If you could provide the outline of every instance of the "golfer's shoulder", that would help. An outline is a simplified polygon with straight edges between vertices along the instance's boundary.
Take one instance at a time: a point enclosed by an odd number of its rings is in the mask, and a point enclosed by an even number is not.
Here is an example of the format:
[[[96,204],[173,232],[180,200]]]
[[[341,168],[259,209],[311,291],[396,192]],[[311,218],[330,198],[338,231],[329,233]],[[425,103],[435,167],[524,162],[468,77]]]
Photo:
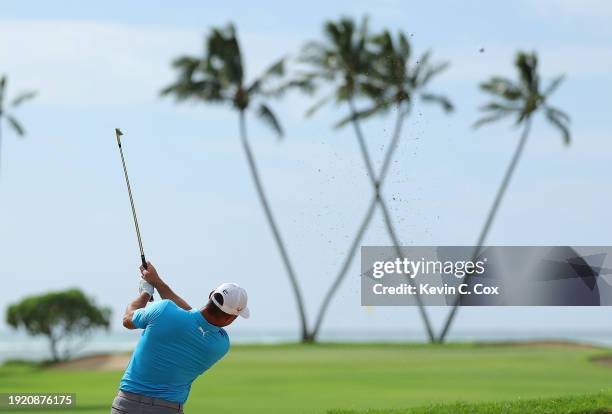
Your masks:
[[[226,329],[220,328],[218,332],[219,332],[218,339],[219,337],[219,347],[224,355],[229,349],[230,345],[230,341],[229,336],[225,330]]]
[[[168,308],[177,308],[178,306],[172,301],[168,299],[163,299],[156,302],[153,302],[158,306],[160,310],[164,310]]]
[[[158,314],[162,314],[166,312],[167,311],[177,308],[176,304],[170,300],[166,299],[161,299],[163,300],[156,301],[148,305],[148,307],[154,308],[155,310]]]
[[[202,355],[206,355],[211,359],[215,361],[224,357],[227,353],[229,351],[230,343],[229,337],[226,331],[222,328],[211,325],[205,327],[205,333],[199,337],[197,342],[203,351]]]

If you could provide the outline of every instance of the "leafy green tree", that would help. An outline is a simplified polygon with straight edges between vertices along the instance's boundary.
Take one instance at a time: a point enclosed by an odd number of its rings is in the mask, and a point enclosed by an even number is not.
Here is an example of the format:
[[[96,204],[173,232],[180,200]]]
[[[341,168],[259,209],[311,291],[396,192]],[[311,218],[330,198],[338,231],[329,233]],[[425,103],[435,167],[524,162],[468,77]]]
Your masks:
[[[297,278],[264,189],[253,152],[247,136],[246,111],[253,108],[256,116],[274,131],[280,139],[284,135],[280,123],[265,99],[278,93],[278,87],[273,87],[272,82],[281,78],[285,72],[285,60],[281,59],[273,64],[259,77],[250,83],[246,83],[243,60],[239,43],[234,26],[230,24],[226,28],[214,28],[207,39],[207,49],[204,56],[181,56],[172,63],[178,74],[177,81],[162,90],[162,95],[172,95],[179,101],[190,100],[213,104],[228,104],[237,111],[241,143],[257,193],[280,254],[291,284],[299,312],[302,339],[306,341],[309,335],[304,304]]]
[[[10,305],[7,310],[6,321],[13,329],[23,328],[30,336],[42,335],[48,338],[53,361],[68,359],[88,338],[93,331],[100,328],[109,329],[111,310],[105,307],[99,307],[79,289],[71,289],[66,291],[54,292],[27,297],[15,304]],[[78,345],[74,340],[79,340]]]
[[[550,105],[550,97],[563,81],[563,76],[556,77],[546,88],[542,89],[540,77],[538,73],[538,60],[535,53],[519,52],[516,57],[515,64],[518,74],[517,82],[501,77],[495,76],[480,85],[481,90],[492,96],[494,100],[479,108],[486,114],[474,124],[475,128],[512,116],[516,117],[515,126],[522,126],[522,132],[513,156],[507,169],[479,236],[474,254],[474,259],[478,256],[480,247],[485,241],[498,209],[522,154],[531,129],[533,116],[542,111],[549,123],[558,130],[565,145],[569,145],[571,137],[569,129],[570,117],[564,112],[557,108]],[[439,337],[439,341],[444,342],[461,302],[461,295],[458,295]],[[464,282],[469,282],[469,275]]]
[[[27,92],[21,93],[12,99],[9,106],[6,102],[7,96],[6,92],[7,86],[7,76],[3,74],[0,78],[0,164],[1,166],[2,140],[2,121],[6,121],[19,137],[23,137],[25,134],[25,130],[22,125],[12,113],[8,112],[7,107],[15,108],[19,107],[22,103],[35,97],[36,92]]]
[[[373,216],[375,210],[378,205],[383,215],[385,226],[392,243],[397,247],[397,254],[401,256],[400,243],[390,213],[381,191],[401,135],[403,123],[410,113],[415,99],[440,104],[445,111],[449,112],[454,108],[447,98],[426,91],[429,82],[446,68],[448,64],[433,65],[429,63],[430,53],[425,53],[415,64],[411,64],[411,46],[405,34],[399,33],[396,41],[387,30],[376,36],[369,36],[366,18],[359,26],[350,18],[343,18],[338,22],[327,22],[324,27],[325,42],[311,42],[304,47],[300,60],[311,68],[301,74],[301,82],[295,82],[308,92],[330,83],[333,90],[314,104],[306,114],[310,115],[331,101],[348,104],[349,114],[334,125],[338,129],[350,123],[353,128],[373,191],[373,196],[368,209],[351,244],[338,274],[323,300],[312,334],[316,338],[330,302],[347,272],[356,250]],[[396,120],[393,134],[378,175],[375,171],[360,124],[362,119],[392,111],[396,112]],[[426,311],[419,297],[417,297],[420,313],[431,341],[436,339]],[[358,99],[367,101],[369,106],[364,109],[357,109]]]

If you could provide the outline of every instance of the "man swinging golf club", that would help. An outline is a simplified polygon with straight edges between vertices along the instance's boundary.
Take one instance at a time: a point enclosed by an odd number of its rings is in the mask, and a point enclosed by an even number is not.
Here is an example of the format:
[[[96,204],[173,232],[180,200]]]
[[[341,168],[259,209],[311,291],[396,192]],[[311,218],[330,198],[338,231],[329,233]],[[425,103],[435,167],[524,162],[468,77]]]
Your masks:
[[[129,329],[145,329],[120,382],[120,389],[112,405],[111,414],[151,414],[182,413],[193,381],[223,357],[229,349],[229,338],[223,327],[232,323],[239,315],[247,319],[250,314],[247,304],[247,292],[235,283],[224,283],[211,292],[207,303],[202,309],[194,309],[175,293],[159,276],[151,262],[146,262],[146,266],[140,266],[142,277],[139,296],[127,307],[122,324]],[[155,288],[163,300],[149,303]]]

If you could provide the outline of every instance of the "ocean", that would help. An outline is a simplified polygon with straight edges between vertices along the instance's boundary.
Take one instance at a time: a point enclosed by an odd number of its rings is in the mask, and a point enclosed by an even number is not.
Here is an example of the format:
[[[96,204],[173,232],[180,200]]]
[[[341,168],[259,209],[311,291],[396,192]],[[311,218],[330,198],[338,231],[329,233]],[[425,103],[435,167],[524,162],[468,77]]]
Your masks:
[[[531,332],[525,331],[468,331],[454,330],[449,340],[456,342],[469,342],[478,341],[487,342],[510,341],[542,341],[547,340],[568,341],[603,346],[612,346],[612,331],[552,331],[540,330]],[[0,362],[13,359],[42,360],[49,358],[50,354],[47,341],[42,337],[30,337],[20,332],[2,331],[0,335]],[[332,332],[324,332],[319,339],[323,342],[410,342],[423,343],[427,340],[422,332],[390,331],[346,331],[336,330]],[[98,333],[90,338],[73,356],[80,356],[100,353],[121,352],[132,351],[140,335],[139,331],[119,332]],[[230,330],[230,337],[233,344],[271,344],[295,342],[299,339],[297,332],[290,330],[263,331],[259,330]]]

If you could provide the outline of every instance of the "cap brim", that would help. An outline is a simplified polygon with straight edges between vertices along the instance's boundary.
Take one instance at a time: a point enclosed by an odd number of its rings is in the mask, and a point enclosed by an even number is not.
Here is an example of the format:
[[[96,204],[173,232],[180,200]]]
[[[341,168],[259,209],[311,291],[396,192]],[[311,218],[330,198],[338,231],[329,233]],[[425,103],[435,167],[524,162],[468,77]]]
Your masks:
[[[250,316],[250,311],[248,307],[246,307],[240,311],[239,314],[241,316],[246,319],[248,319]]]

